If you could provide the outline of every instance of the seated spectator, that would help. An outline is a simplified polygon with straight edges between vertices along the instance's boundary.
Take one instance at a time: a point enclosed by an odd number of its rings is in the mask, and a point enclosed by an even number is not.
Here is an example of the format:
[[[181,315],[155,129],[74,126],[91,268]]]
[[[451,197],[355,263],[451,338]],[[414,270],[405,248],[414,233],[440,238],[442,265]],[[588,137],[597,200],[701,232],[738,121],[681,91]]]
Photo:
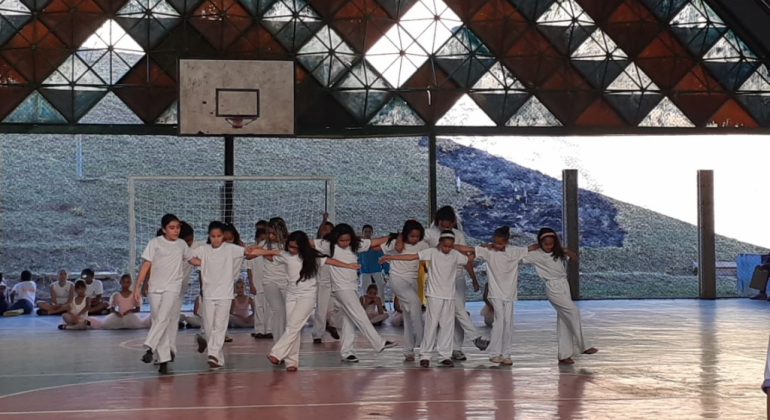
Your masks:
[[[105,315],[109,314],[109,303],[103,300],[103,283],[99,280],[94,280],[94,271],[91,269],[86,269],[81,272],[81,278],[85,283],[87,288],[86,295],[89,299],[89,306],[88,315]]]
[[[201,303],[201,296],[197,296],[195,300],[193,310],[193,315],[185,317],[185,321],[187,324],[187,328],[202,328],[202,320],[200,315]]]
[[[57,327],[61,330],[69,329],[74,330],[85,330],[91,326],[91,322],[87,317],[90,304],[90,298],[86,296],[87,290],[87,286],[84,280],[79,280],[75,282],[74,290],[76,294],[71,303],[68,312],[64,313],[62,316],[64,323]]]
[[[37,315],[52,315],[61,314],[67,312],[70,304],[74,296],[74,284],[67,279],[68,275],[67,270],[60,270],[58,274],[58,281],[50,286],[51,302],[39,301],[36,304],[38,308]]]
[[[378,295],[378,288],[376,284],[370,284],[366,290],[366,294],[360,298],[360,301],[365,310],[370,321],[373,325],[378,326],[389,317],[389,314],[385,312],[383,306],[381,298]]]
[[[36,283],[32,279],[32,272],[24,270],[21,274],[21,281],[15,285],[11,292],[10,299],[11,306],[2,315],[6,317],[31,314],[34,308],[34,304],[36,296]]]
[[[395,327],[399,327],[403,326],[403,312],[400,305],[399,299],[395,296],[393,297],[394,313],[391,319],[391,325]]]
[[[770,254],[769,254],[761,258],[762,264],[757,266],[756,265],[750,284],[750,288],[760,290],[757,295],[750,297],[751,300],[769,300],[766,292],[768,280],[770,277]]]
[[[236,295],[231,304],[229,324],[230,328],[254,328],[254,320],[255,304],[253,299],[245,294],[245,282],[242,280],[238,280],[235,285],[235,289]]]
[[[0,314],[2,314],[7,311],[7,310],[10,305],[9,300],[8,302],[7,286],[6,282],[2,278],[2,274],[0,274]]]
[[[141,311],[141,301],[135,299],[131,288],[133,283],[130,275],[126,274],[121,277],[120,284],[121,290],[114,293],[110,300],[111,312],[103,321],[99,322],[92,320],[93,328],[98,329],[108,329],[112,330],[123,329],[142,329],[149,328],[151,324],[151,316],[142,317],[137,314]]]

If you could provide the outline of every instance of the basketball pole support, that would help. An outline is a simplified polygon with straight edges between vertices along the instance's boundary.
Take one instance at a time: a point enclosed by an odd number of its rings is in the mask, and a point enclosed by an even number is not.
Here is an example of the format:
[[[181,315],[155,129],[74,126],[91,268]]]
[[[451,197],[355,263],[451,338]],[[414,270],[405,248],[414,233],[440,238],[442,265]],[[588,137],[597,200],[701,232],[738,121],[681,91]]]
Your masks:
[[[432,130],[428,137],[429,168],[429,211],[428,220],[432,223],[434,220],[435,214],[438,208],[437,193],[437,141],[435,131]]]
[[[224,223],[231,224],[234,222],[233,217],[234,213],[233,204],[233,199],[234,193],[233,189],[234,183],[230,180],[224,182],[224,189],[222,199],[222,218]],[[235,156],[234,136],[224,136],[224,176],[234,176]]]
[[[698,268],[699,298],[704,299],[716,299],[717,295],[716,284],[715,226],[714,207],[714,172],[711,170],[698,170],[697,175],[698,197]]]
[[[574,300],[580,300],[580,290],[579,265],[580,261],[579,238],[579,231],[578,170],[570,169],[562,171],[563,207],[563,229],[562,236],[564,240],[564,246],[578,255],[578,261],[570,262],[567,267],[567,276],[572,298]]]

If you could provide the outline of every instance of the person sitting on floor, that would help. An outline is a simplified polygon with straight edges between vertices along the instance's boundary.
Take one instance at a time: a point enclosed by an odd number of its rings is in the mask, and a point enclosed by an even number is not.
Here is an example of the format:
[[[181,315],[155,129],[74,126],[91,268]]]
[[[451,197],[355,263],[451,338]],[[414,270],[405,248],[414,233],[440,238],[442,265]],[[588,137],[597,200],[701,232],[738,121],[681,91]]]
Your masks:
[[[238,280],[235,284],[235,291],[236,295],[231,304],[229,322],[229,328],[254,328],[254,323],[255,303],[253,299],[245,294],[245,282],[242,280]]]
[[[74,297],[74,284],[67,279],[68,275],[67,271],[62,269],[58,274],[58,281],[50,285],[51,302],[39,301],[36,304],[39,309],[37,311],[37,315],[55,315],[64,313],[68,311],[70,303]]]
[[[135,299],[131,288],[133,282],[131,276],[126,274],[121,277],[120,284],[121,290],[113,294],[110,300],[111,308],[111,313],[102,321],[92,320],[93,328],[98,329],[118,330],[119,329],[145,329],[150,327],[151,323],[151,316],[142,317],[138,314],[141,310],[141,301]]]
[[[381,325],[384,320],[388,319],[389,315],[388,313],[384,311],[383,305],[378,293],[378,288],[376,284],[370,284],[366,290],[366,294],[359,299],[364,308],[371,323],[375,326]]]
[[[84,330],[91,327],[91,322],[87,317],[90,304],[90,298],[86,296],[87,290],[87,284],[82,280],[76,281],[74,286],[76,295],[72,301],[68,311],[61,316],[64,322],[57,327],[61,330],[69,329],[72,330]]]
[[[103,300],[103,283],[99,280],[94,279],[95,272],[91,269],[86,269],[81,272],[81,278],[85,283],[87,287],[86,295],[89,299],[90,304],[88,312],[89,315],[105,315],[109,314],[109,303]]]
[[[13,288],[11,292],[10,299],[11,306],[2,315],[6,317],[31,314],[34,308],[34,303],[36,299],[36,291],[37,285],[32,279],[32,273],[26,270],[21,273],[21,280]]]
[[[10,305],[9,300],[8,302],[7,286],[6,282],[2,279],[2,275],[0,272],[0,314],[2,314],[7,311],[7,310]]]

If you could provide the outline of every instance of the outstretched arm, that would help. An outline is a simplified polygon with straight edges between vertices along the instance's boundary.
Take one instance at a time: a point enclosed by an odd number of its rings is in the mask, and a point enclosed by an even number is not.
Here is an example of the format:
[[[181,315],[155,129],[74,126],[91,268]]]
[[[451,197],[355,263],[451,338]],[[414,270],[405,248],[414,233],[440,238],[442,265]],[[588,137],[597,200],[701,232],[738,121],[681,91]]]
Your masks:
[[[474,252],[468,255],[468,260],[465,266],[466,270],[471,278],[474,291],[477,292],[480,290],[480,285],[476,277],[472,262],[475,256]]]
[[[402,254],[400,255],[385,255],[379,259],[379,263],[382,264],[389,261],[412,261],[419,260],[419,254]]]
[[[321,232],[323,227],[328,221],[329,214],[326,212],[324,212],[322,221],[317,230],[316,237],[316,238],[320,238],[321,236]]]
[[[371,242],[370,248],[373,248],[378,247],[390,240],[390,235],[382,237],[377,238],[373,238],[370,240]]]
[[[194,266],[200,267],[202,263],[200,259],[198,258],[193,258],[189,260],[188,263]]]
[[[564,250],[565,254],[569,257],[571,262],[578,262],[578,255],[574,252],[570,250],[565,248]]]
[[[528,251],[530,252],[536,250],[540,248],[540,245],[538,244],[533,244],[528,247]]]
[[[475,253],[475,249],[472,247],[467,246],[463,245],[456,244],[452,247],[454,247],[454,249],[464,254],[468,254]]]
[[[245,259],[251,259],[262,256],[269,256],[278,255],[282,252],[276,249],[274,250],[268,250],[256,245],[253,245],[245,249],[244,254]]]
[[[332,258],[327,258],[325,261],[325,265],[335,266],[337,267],[346,268],[354,270],[357,270],[361,268],[361,264],[352,263],[348,264]]]
[[[394,248],[394,250],[398,253],[402,253],[405,247],[405,246],[403,238],[403,234],[399,233],[398,237],[396,238],[396,242]]]

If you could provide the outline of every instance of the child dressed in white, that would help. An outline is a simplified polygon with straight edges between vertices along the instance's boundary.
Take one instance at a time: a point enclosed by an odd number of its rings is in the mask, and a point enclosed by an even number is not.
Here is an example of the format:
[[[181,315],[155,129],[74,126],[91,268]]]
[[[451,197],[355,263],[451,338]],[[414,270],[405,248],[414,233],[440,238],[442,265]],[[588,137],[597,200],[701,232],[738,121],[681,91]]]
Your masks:
[[[303,231],[295,231],[289,235],[284,252],[279,255],[265,258],[286,266],[289,279],[286,300],[287,323],[285,332],[281,338],[273,347],[267,358],[274,364],[278,364],[283,360],[286,364],[288,371],[296,371],[299,364],[300,335],[303,327],[307,321],[312,311],[316,301],[318,287],[316,277],[324,264],[354,270],[359,268],[359,264],[346,264],[323,256],[311,246],[308,236]]]
[[[263,285],[265,259],[261,258],[257,258],[245,262],[250,289],[254,302],[254,331],[251,336],[256,339],[272,339],[272,313],[267,303],[265,296],[264,283]],[[260,221],[256,223],[255,243],[259,244],[267,240],[267,221]]]
[[[184,278],[184,267],[192,257],[189,246],[183,241],[179,237],[181,227],[179,219],[173,214],[165,214],[161,221],[161,227],[157,236],[149,241],[142,254],[144,261],[141,267],[134,290],[134,300],[140,300],[143,283],[149,277],[148,293],[151,310],[151,327],[143,346],[147,349],[141,360],[145,363],[152,363],[154,353],[159,364],[159,373],[164,374],[168,373],[168,363],[173,360],[171,349],[172,336],[177,334],[179,314],[177,307],[177,303]]]
[[[341,353],[343,361],[357,364],[359,360],[355,354],[354,342],[356,329],[360,330],[366,337],[374,349],[379,352],[386,348],[394,347],[395,343],[383,340],[372,325],[358,298],[358,278],[356,270],[344,267],[331,266],[332,293],[342,311]],[[357,237],[352,227],[346,224],[338,224],[325,239],[314,241],[314,245],[320,252],[345,264],[358,264],[357,253],[368,249],[373,246],[378,246],[387,241],[389,237],[378,238],[369,240]]]
[[[205,337],[200,334],[196,336],[201,354],[207,347],[208,351],[208,363],[211,368],[219,368],[225,365],[223,349],[228,326],[231,304],[233,297],[234,283],[233,279],[237,277],[240,271],[244,258],[254,258],[258,256],[272,254],[257,247],[246,248],[224,241],[224,234],[225,226],[220,222],[210,222],[208,230],[210,244],[198,248],[192,252],[191,264],[201,267],[202,283],[203,328]]]
[[[181,310],[184,299],[188,293],[191,276],[195,267],[188,263],[183,264],[183,277],[182,286],[174,308],[174,313],[180,314],[180,322],[182,319]],[[189,246],[191,251],[205,245],[207,241],[194,241],[194,230],[191,225],[181,220],[180,225],[180,238]],[[177,354],[177,334],[172,334],[170,337],[170,347],[173,354]]]
[[[329,332],[333,339],[338,340],[340,338],[336,328],[338,320],[341,325],[341,317],[340,312],[336,307],[336,302],[332,297],[332,290],[330,266],[322,265],[319,273],[317,277],[318,291],[316,302],[316,306],[313,319],[313,328],[312,333],[314,344],[322,344],[325,331]],[[318,229],[316,238],[321,239],[330,233],[335,225],[328,221],[328,213],[324,213],[322,222]]]
[[[253,299],[245,294],[245,283],[242,279],[235,282],[235,291],[236,295],[232,302],[230,309],[230,313],[229,324],[231,328],[253,328],[255,319],[255,304]]]
[[[64,323],[57,327],[61,330],[69,329],[72,330],[85,330],[91,326],[91,322],[87,317],[90,306],[90,298],[86,296],[87,288],[85,281],[79,279],[75,284],[75,296],[71,302],[70,307],[68,312],[63,314],[62,317]]]
[[[102,322],[98,323],[94,321],[94,328],[101,329],[115,330],[124,329],[142,329],[150,327],[151,318],[148,316],[143,318],[138,315],[142,301],[135,299],[133,292],[130,290],[132,283],[131,275],[126,274],[121,277],[120,282],[121,290],[113,294],[110,300],[111,312]]]
[[[430,275],[428,279],[426,292],[427,304],[425,323],[425,329],[420,351],[420,366],[429,368],[431,355],[437,347],[441,360],[441,365],[448,367],[454,366],[452,359],[452,351],[454,332],[455,310],[455,297],[456,291],[455,284],[457,268],[465,265],[473,259],[473,254],[466,256],[454,249],[454,233],[450,231],[445,231],[440,235],[438,248],[431,248],[421,251],[417,254],[388,255],[383,257],[381,261],[409,261],[418,260],[430,262]]]
[[[487,262],[488,285],[487,283],[488,299],[493,308],[494,318],[490,344],[488,348],[491,362],[506,365],[512,365],[511,352],[513,329],[514,301],[517,297],[518,269],[520,261],[526,257],[529,249],[522,247],[513,247],[508,245],[510,238],[510,228],[505,226],[495,230],[492,244],[479,246],[474,248],[456,245],[455,248],[462,252],[474,252],[476,257]]]
[[[457,267],[456,275],[455,312],[456,318],[452,359],[462,361],[467,359],[462,350],[464,339],[467,335],[477,348],[483,351],[487,348],[489,341],[483,338],[480,332],[474,325],[466,308],[466,283],[465,272],[471,277],[473,288],[477,293],[481,288],[475,276],[473,268],[470,264],[463,267]],[[454,209],[450,206],[445,206],[436,211],[435,225],[425,231],[425,239],[431,247],[435,248],[438,244],[439,238],[443,231],[451,230],[455,236],[455,245],[466,245],[465,237],[462,231],[456,228],[458,224]],[[428,277],[430,277],[430,270],[428,266]]]
[[[262,279],[264,288],[265,299],[270,312],[272,336],[274,343],[278,341],[285,330],[287,313],[285,313],[286,305],[285,301],[288,284],[288,277],[285,265],[265,259],[263,267],[263,275]],[[266,242],[258,244],[262,247],[269,250],[280,250],[284,248],[285,244],[285,240],[288,236],[288,230],[285,221],[278,217],[269,219],[267,230],[268,238]]]
[[[40,301],[37,303],[38,308],[37,315],[50,315],[61,314],[67,312],[71,302],[74,297],[74,284],[67,279],[68,275],[67,271],[62,269],[58,273],[58,281],[51,284],[50,288],[51,298],[51,302]]]
[[[576,346],[582,354],[595,354],[598,350],[592,347],[584,341],[579,308],[572,302],[565,264],[568,258],[576,262],[577,256],[572,252],[563,248],[555,231],[549,228],[541,228],[538,234],[538,244],[539,248],[529,252],[522,262],[533,264],[539,277],[545,282],[545,290],[547,298],[557,312],[557,323],[558,357],[559,363],[568,364],[574,364],[572,356]]]
[[[398,302],[401,312],[396,312],[391,321],[392,326],[400,325],[396,318],[403,320],[404,332],[404,351],[405,361],[411,362],[415,360],[414,348],[422,342],[424,327],[422,316],[422,306],[418,291],[419,261],[393,261],[390,265],[390,285],[395,296],[394,305]],[[408,220],[404,225],[402,231],[395,240],[390,240],[382,245],[382,251],[387,255],[414,255],[430,247],[424,240],[425,234],[424,227],[418,221]]]

